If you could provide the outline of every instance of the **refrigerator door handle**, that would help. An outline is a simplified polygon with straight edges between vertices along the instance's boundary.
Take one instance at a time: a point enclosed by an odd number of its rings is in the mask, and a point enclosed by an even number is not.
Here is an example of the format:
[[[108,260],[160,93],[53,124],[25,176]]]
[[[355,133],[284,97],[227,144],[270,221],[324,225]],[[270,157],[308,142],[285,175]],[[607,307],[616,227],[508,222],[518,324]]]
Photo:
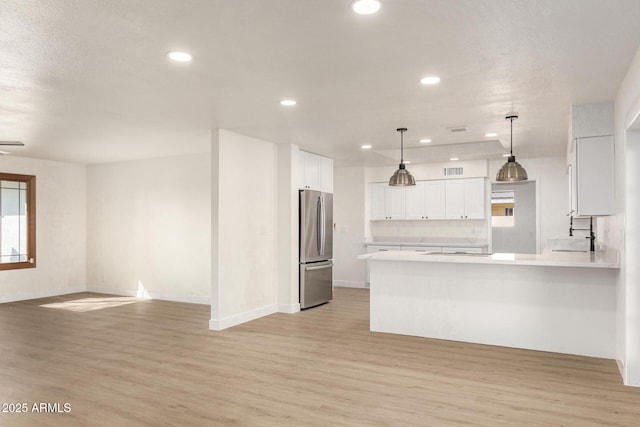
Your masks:
[[[334,264],[335,263],[331,262],[328,264],[324,264],[320,266],[306,267],[305,266],[305,271],[310,271],[319,270],[332,267]]]
[[[321,207],[321,231],[322,233],[321,238],[320,255],[324,255],[325,253],[326,228],[325,219],[325,208],[324,197],[320,195]]]
[[[321,241],[322,235],[322,220],[321,205],[322,207],[321,197],[319,196],[316,203],[316,245],[319,256],[321,253],[321,249],[322,245]]]

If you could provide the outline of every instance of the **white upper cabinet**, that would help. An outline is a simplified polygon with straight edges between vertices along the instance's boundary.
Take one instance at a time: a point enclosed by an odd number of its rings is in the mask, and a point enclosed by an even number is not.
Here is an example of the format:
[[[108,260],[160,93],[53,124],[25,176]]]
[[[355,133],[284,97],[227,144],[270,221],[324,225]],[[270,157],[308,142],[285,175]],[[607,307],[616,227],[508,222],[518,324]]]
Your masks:
[[[570,175],[569,179],[571,191],[572,208],[574,216],[584,216],[613,215],[615,205],[614,196],[615,192],[614,183],[614,140],[613,136],[592,137],[578,138],[574,141],[573,161],[569,170]]]
[[[303,151],[299,151],[299,163],[300,189],[309,189],[333,193],[333,160],[326,157]]]
[[[568,171],[571,204],[570,211],[573,215],[583,217],[603,215],[613,215],[615,210],[614,157],[614,135],[615,125],[614,114],[615,108],[613,102],[577,105],[572,106],[571,138],[568,153],[569,166]]]
[[[463,179],[416,181],[416,185],[408,187],[391,187],[386,183],[371,183],[371,220],[411,220],[434,219],[484,219],[486,206],[485,193],[485,178],[480,178]]]
[[[445,181],[446,205],[445,211],[447,219],[484,219],[486,206],[485,189],[485,182],[484,178],[472,178],[470,179],[458,179]]]
[[[446,203],[445,194],[445,181],[441,180],[435,180],[433,181],[425,181],[425,219],[445,219],[445,207]]]
[[[405,219],[445,219],[445,181],[441,180],[433,180],[431,181],[416,181],[416,186],[406,187],[406,212]]]
[[[405,192],[405,219],[424,219],[425,215],[425,193],[426,181],[417,181],[415,186],[406,187]]]
[[[392,187],[385,183],[371,183],[371,220],[390,220],[405,219],[406,214],[405,199],[405,188],[401,187]]]
[[[482,178],[475,178],[471,179],[465,179],[465,219],[484,219],[486,210],[485,187],[485,180]]]
[[[445,210],[447,219],[464,219],[465,208],[464,185],[464,181],[460,178],[455,180],[447,180],[445,185],[446,193],[446,206]]]

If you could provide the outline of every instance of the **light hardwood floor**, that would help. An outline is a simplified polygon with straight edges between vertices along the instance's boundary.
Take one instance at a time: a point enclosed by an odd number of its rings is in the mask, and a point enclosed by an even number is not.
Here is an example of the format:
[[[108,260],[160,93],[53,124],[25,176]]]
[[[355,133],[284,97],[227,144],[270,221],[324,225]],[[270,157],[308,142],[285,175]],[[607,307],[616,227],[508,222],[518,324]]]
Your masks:
[[[622,386],[615,361],[376,333],[368,331],[368,290],[337,288],[334,302],[293,315],[276,314],[220,332],[208,331],[209,306],[148,300],[93,310],[86,310],[110,303],[109,296],[86,293],[0,305],[0,403],[62,403],[71,403],[71,413],[0,413],[1,426],[162,426],[166,425],[187,426],[343,426],[546,425],[640,425],[640,390]]]

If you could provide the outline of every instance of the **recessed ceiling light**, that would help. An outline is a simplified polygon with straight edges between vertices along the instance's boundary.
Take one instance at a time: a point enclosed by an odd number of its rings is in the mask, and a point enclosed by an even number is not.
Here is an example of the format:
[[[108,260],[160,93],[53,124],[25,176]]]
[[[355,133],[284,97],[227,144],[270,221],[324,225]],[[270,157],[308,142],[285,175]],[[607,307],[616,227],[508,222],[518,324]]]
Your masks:
[[[511,155],[508,153],[506,153],[501,156],[503,157],[508,157]]]
[[[457,157],[452,157],[451,156],[450,161],[457,161],[460,159]]]
[[[404,160],[403,163],[408,164],[410,164],[412,162],[408,160]]]
[[[287,99],[285,100],[280,101],[280,104],[283,106],[294,106],[298,103],[295,100]]]
[[[381,8],[381,2],[377,0],[356,0],[352,2],[351,7],[354,12],[358,14],[367,15],[375,13]]]
[[[485,134],[485,137],[494,137],[498,136],[498,134],[494,132],[490,132]]]
[[[361,148],[364,149],[371,149],[372,147],[372,145],[366,144],[364,145],[362,145]]]
[[[0,155],[10,155],[11,153],[7,151],[4,151],[0,150]]]
[[[436,84],[440,82],[440,78],[436,76],[429,76],[425,77],[420,80],[421,84],[426,85],[431,85]]]
[[[192,55],[186,52],[174,51],[167,53],[168,58],[176,62],[191,62],[192,60]]]
[[[431,139],[420,139],[419,142],[422,143],[430,143],[431,141]]]

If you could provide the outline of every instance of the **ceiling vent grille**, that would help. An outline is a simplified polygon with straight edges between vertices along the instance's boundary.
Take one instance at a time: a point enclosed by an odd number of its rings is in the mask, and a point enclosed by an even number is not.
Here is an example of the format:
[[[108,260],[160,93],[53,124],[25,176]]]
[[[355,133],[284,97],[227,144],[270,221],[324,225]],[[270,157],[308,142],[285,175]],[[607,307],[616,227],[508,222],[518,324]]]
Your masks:
[[[461,176],[464,174],[463,169],[463,167],[446,167],[448,168],[444,168],[444,176]]]
[[[449,127],[448,130],[453,133],[464,132],[468,131],[466,126],[455,126],[453,127]]]

